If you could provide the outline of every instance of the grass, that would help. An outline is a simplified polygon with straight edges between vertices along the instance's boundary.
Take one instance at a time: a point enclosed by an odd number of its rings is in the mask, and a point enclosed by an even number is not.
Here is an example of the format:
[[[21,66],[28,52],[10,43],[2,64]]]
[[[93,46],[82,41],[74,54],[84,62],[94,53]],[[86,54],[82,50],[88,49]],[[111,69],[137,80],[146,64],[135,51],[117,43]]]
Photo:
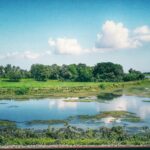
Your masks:
[[[23,79],[19,82],[9,82],[6,80],[2,80],[1,78],[0,83],[0,99],[13,99],[11,98],[19,99],[36,98],[51,97],[55,96],[56,97],[60,97],[77,96],[81,96],[95,95],[98,93],[99,89],[98,84],[99,86],[99,83],[93,82],[66,82],[54,80],[49,80],[45,82],[42,82],[36,81],[32,79]]]
[[[83,97],[97,95],[100,93],[110,93],[121,94],[123,93],[127,95],[134,95],[146,97],[150,97],[150,90],[149,92],[150,86],[150,80],[148,79],[142,81],[122,82],[74,82],[64,81],[66,82],[55,80],[49,80],[45,82],[42,82],[36,81],[32,79],[23,79],[19,82],[8,82],[8,80],[4,79],[0,79],[0,99],[25,99],[34,98],[55,97]],[[112,97],[114,94],[110,96]]]
[[[130,86],[127,88],[125,88],[123,92],[125,93],[123,94],[129,95],[133,95],[145,97],[150,97],[150,80],[148,79],[146,80],[144,80],[140,82],[135,86]]]
[[[19,88],[23,87],[36,88],[48,88],[53,87],[57,88],[62,87],[71,87],[86,86],[97,86],[100,84],[97,82],[68,82],[70,81],[65,82],[56,80],[49,80],[45,82],[46,81],[41,82],[43,81],[36,81],[32,79],[23,79],[19,82],[8,82],[8,80],[4,79],[0,79],[0,88]]]
[[[139,122],[141,121],[140,117],[137,116],[133,113],[125,111],[104,111],[106,112],[102,112],[98,114],[94,115],[82,115],[74,116],[70,117],[70,119],[77,118],[81,120],[92,120],[90,119],[98,120],[109,117],[113,117],[113,118],[117,119],[121,118],[122,121],[133,122]]]

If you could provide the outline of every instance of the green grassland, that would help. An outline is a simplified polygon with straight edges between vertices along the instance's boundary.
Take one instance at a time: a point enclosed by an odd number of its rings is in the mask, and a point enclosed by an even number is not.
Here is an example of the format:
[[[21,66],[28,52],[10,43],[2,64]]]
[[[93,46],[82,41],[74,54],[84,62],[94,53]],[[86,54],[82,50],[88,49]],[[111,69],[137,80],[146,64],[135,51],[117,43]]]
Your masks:
[[[146,97],[150,97],[150,80],[135,81],[129,82],[70,82],[64,81],[66,82],[55,80],[49,80],[45,82],[42,82],[36,81],[32,79],[23,79],[19,82],[9,82],[8,80],[4,79],[0,79],[0,99],[5,99],[3,98],[12,99],[14,98],[17,99],[40,98],[47,97],[66,97],[70,96],[74,97],[87,96],[98,95],[98,94],[107,92],[111,93],[122,94],[122,91],[124,94],[131,95],[136,95]]]

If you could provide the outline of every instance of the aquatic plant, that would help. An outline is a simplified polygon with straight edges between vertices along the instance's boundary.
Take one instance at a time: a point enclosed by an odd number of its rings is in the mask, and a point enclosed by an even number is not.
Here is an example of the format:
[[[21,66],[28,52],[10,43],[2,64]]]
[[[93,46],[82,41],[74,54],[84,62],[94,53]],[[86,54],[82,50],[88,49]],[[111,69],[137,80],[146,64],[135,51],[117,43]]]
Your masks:
[[[31,125],[42,124],[67,124],[67,121],[65,120],[33,120],[26,122],[27,125]]]

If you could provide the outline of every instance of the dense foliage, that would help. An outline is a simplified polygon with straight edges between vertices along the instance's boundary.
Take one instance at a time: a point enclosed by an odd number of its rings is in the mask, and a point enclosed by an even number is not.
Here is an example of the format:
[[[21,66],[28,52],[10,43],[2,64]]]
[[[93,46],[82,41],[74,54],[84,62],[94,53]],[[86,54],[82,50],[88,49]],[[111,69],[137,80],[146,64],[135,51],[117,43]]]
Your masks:
[[[114,64],[110,62],[107,62],[103,63],[99,63],[94,67],[93,74],[96,80],[101,81],[121,81],[123,77],[124,73],[123,68],[122,66],[118,64]]]
[[[145,75],[139,71],[138,71],[131,69],[130,68],[129,73],[124,73],[123,68],[120,64],[116,64],[109,62],[102,62],[104,63],[99,63],[94,66],[88,66],[85,64],[74,64],[58,66],[57,64],[49,65],[38,64],[34,64],[32,65],[30,71],[24,70],[19,67],[12,66],[9,64],[4,67],[5,66],[0,66],[0,77],[4,78],[8,78],[11,81],[18,81],[22,78],[33,78],[38,81],[45,81],[49,79],[53,79],[65,81],[69,81],[88,82],[95,81],[102,82],[104,81],[109,82],[124,81],[128,81],[141,80],[145,78]]]
[[[31,68],[31,78],[32,76],[35,80],[40,81],[46,81],[47,80],[49,76],[49,72],[48,67],[41,64],[35,64],[37,65],[32,65]]]
[[[55,145],[59,144],[68,145],[112,145],[110,144],[121,145],[149,145],[150,143],[150,129],[146,127],[139,128],[141,132],[134,134],[130,134],[124,130],[124,128],[119,126],[117,127],[108,128],[106,127],[102,127],[98,129],[87,129],[87,130],[70,126],[66,126],[66,127],[58,129],[53,128],[49,128],[44,130],[32,130],[28,129],[6,128],[0,129],[0,145],[33,145],[37,144],[50,145]]]
[[[124,75],[123,80],[126,81],[130,81],[141,80],[145,78],[145,75],[139,71],[133,70],[132,67],[129,71],[129,73]]]

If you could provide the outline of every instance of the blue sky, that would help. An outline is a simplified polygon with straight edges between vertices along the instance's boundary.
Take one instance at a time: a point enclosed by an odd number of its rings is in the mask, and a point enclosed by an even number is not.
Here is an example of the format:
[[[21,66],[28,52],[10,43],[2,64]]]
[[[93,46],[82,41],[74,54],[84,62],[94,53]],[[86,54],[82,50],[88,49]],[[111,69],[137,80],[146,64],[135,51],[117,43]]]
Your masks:
[[[109,61],[122,64],[126,71],[131,67],[138,70],[145,71],[150,71],[149,65],[150,61],[149,57],[150,55],[150,0],[0,0],[0,65],[4,65],[9,63],[20,66],[27,69],[33,63],[53,64],[54,63],[61,64],[80,63],[85,63],[89,65],[93,65],[99,62]]]

